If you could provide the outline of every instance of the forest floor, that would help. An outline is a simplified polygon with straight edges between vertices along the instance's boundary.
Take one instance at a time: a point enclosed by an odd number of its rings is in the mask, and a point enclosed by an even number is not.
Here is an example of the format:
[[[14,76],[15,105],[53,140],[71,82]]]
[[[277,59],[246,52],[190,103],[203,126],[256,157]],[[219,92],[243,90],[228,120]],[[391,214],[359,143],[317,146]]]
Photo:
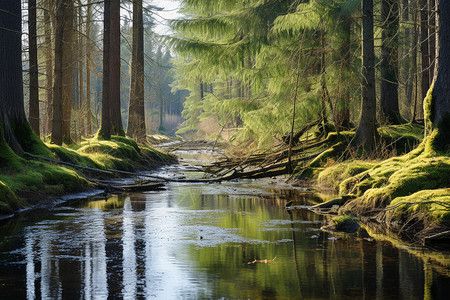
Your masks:
[[[287,142],[265,150],[255,150],[245,155],[224,160],[209,167],[208,171],[218,176],[241,178],[254,178],[281,175],[290,175],[289,181],[295,184],[306,185],[315,185],[320,188],[333,188],[340,196],[326,204],[312,208],[317,212],[337,216],[330,224],[336,229],[352,229],[357,225],[370,225],[372,229],[411,242],[430,245],[449,244],[450,234],[450,160],[448,153],[438,153],[429,145],[433,137],[423,141],[424,127],[417,124],[406,124],[394,126],[382,126],[378,130],[381,137],[376,150],[368,154],[360,149],[353,146],[352,140],[354,135],[353,131],[333,132],[323,132],[323,127],[317,122],[312,122],[294,135],[295,144],[289,152]],[[291,159],[287,158],[290,151]]]
[[[103,189],[107,191],[117,190],[148,189],[157,188],[159,184],[141,184],[137,187],[127,186],[112,186],[107,182],[112,178],[136,175],[136,171],[152,170],[165,164],[176,163],[176,157],[146,145],[137,144],[133,139],[113,135],[110,140],[102,140],[97,138],[87,139],[78,144],[59,146],[51,144],[43,144],[40,150],[19,156],[12,152],[9,147],[3,147],[0,151],[0,219],[10,216],[16,211],[27,207],[51,205],[55,199],[67,194],[96,189]]]

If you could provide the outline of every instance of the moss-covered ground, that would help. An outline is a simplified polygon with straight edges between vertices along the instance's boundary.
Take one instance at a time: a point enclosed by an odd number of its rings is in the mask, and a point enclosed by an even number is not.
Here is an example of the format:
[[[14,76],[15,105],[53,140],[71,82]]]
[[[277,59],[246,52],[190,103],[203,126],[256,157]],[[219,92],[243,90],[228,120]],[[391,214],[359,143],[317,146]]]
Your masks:
[[[0,145],[0,214],[5,214],[26,206],[31,202],[35,204],[44,196],[59,196],[89,188],[90,184],[87,176],[77,169],[38,159],[26,159],[27,155],[17,156],[3,141]],[[112,169],[126,171],[133,171],[151,169],[166,163],[175,162],[175,158],[154,148],[138,144],[132,139],[116,136],[112,136],[110,140],[102,140],[96,137],[84,141],[80,144],[59,146],[50,144],[41,145],[32,155],[58,160],[87,167],[105,170]],[[89,179],[96,175],[90,172]]]
[[[388,230],[402,237],[406,237],[410,239],[421,239],[434,233],[450,229],[450,157],[448,153],[436,151],[433,145],[435,136],[431,135],[412,151],[400,156],[395,156],[385,160],[350,160],[337,162],[325,168],[317,175],[318,184],[334,187],[342,195],[355,194],[357,199],[347,202],[338,212],[343,215],[353,214],[364,218],[378,221]],[[383,127],[380,131],[384,137],[388,136],[393,141],[404,140],[415,144],[421,133],[412,128],[408,133],[403,132],[409,125]]]

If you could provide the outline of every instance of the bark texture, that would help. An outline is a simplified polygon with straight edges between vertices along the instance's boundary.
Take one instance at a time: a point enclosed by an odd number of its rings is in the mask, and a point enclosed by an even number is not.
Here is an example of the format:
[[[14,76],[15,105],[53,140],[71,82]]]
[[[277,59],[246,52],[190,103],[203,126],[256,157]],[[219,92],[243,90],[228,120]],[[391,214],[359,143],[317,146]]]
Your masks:
[[[445,0],[435,1],[438,8],[437,12],[436,21],[438,25],[437,41],[436,48],[438,52],[435,69],[435,75],[434,86],[430,90],[424,105],[424,110],[426,114],[427,129],[427,133],[430,134],[434,131],[438,133],[435,145],[436,149],[447,151],[450,147],[450,62],[450,1]]]
[[[373,27],[373,0],[362,0],[362,11],[363,15],[362,22],[362,81],[361,88],[362,98],[360,119],[355,138],[358,144],[368,150],[374,149],[378,138],[378,135],[376,127],[376,109],[375,86],[375,70],[374,66],[375,60]]]
[[[124,135],[121,116],[120,93],[120,0],[105,0],[104,33],[104,46],[103,69],[103,85],[102,108],[102,122],[100,134],[104,139],[109,139],[111,135]]]
[[[71,110],[71,97],[73,74],[72,47],[73,41],[73,1],[65,0],[59,0],[57,3],[56,30],[55,41],[55,62],[53,102],[52,139],[52,142],[60,146],[63,142],[68,144],[72,143],[70,132]]]
[[[39,98],[39,90],[38,59],[37,38],[36,15],[36,0],[28,0],[28,15],[29,37],[29,75],[30,79],[29,94],[29,122],[32,129],[37,136],[41,135],[40,134],[40,121]]]
[[[400,117],[398,97],[398,39],[399,15],[398,0],[383,0],[381,4],[382,31],[381,62],[381,92],[380,103],[382,115],[386,118],[389,123],[394,124],[399,124],[401,119]]]
[[[90,68],[91,58],[90,54],[91,48],[91,43],[90,39],[92,12],[92,8],[90,4],[90,0],[87,1],[86,26],[86,42],[85,46],[86,58],[86,112],[86,132],[88,136],[92,136],[92,121],[91,100],[91,79]]]
[[[22,22],[21,5],[21,1],[10,1],[2,0],[0,3],[0,102],[0,146],[5,143],[16,153],[20,155],[24,151],[33,152],[34,142],[41,142],[33,133],[25,115],[22,72],[22,31],[21,26]]]
[[[146,135],[145,113],[144,104],[144,41],[143,18],[142,0],[135,0],[133,3],[133,29],[132,54],[131,77],[130,97],[129,106],[128,122],[127,131],[127,135],[137,140],[144,140]]]

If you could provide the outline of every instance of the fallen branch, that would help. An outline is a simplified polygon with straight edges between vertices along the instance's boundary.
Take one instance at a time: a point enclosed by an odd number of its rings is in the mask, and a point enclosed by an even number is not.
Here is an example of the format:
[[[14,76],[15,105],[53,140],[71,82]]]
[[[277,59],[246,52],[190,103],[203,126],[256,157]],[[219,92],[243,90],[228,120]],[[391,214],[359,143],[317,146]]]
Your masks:
[[[255,259],[254,261],[248,262],[248,264],[252,264],[260,262],[261,263],[265,263],[265,264],[274,262],[276,259],[276,257],[271,260],[266,259],[262,260],[257,260]]]

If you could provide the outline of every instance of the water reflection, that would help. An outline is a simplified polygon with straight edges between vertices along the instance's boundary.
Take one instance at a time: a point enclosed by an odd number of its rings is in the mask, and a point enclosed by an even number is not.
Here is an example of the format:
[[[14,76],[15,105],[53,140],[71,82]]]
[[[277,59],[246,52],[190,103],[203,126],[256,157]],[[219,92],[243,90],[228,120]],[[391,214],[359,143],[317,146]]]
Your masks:
[[[324,219],[306,210],[288,212],[280,205],[287,199],[295,199],[306,206],[317,201],[303,193],[273,191],[249,184],[230,184],[217,185],[173,184],[165,191],[125,196],[114,196],[107,200],[85,201],[71,207],[62,208],[41,220],[2,228],[0,239],[0,293],[4,298],[51,299],[117,299],[179,299],[230,298],[234,299],[303,298],[326,299],[330,298],[423,299],[439,299],[449,294],[449,267],[437,267],[410,253],[410,249],[397,248],[384,241],[375,242],[363,235],[347,238],[321,231]],[[263,261],[275,259],[271,264]],[[8,228],[20,228],[15,231]]]

